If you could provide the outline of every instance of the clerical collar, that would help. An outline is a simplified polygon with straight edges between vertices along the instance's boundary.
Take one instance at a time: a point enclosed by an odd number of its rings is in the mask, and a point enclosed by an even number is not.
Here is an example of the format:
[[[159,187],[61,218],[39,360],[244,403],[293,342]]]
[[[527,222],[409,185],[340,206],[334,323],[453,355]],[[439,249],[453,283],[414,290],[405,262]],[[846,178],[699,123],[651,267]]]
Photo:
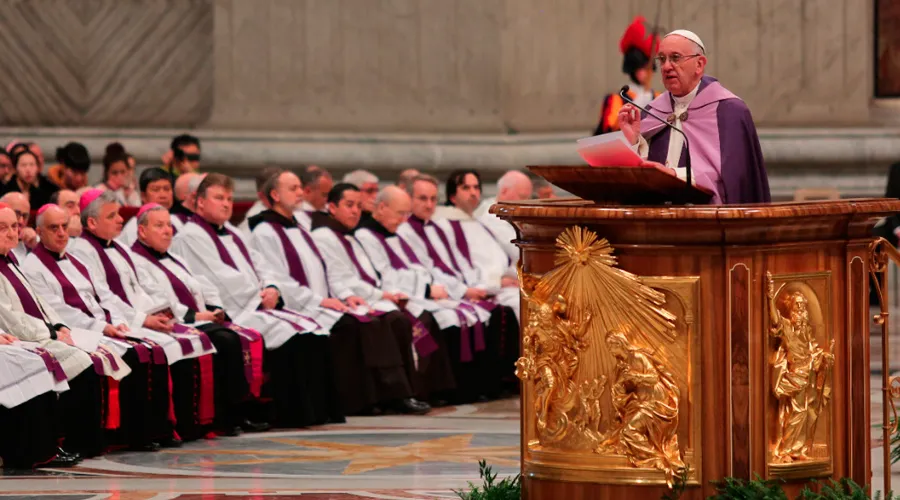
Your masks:
[[[193,213],[188,209],[179,201],[174,203],[171,209],[169,210],[171,214],[179,214],[187,216],[193,215]]]
[[[215,233],[219,236],[228,236],[231,234],[228,230],[225,225],[219,226],[208,221],[202,217],[196,214],[194,214],[192,218],[195,222],[207,225],[212,228]]]
[[[351,235],[354,230],[347,228],[333,217],[329,215],[328,217],[313,218],[312,230],[313,230],[323,227],[329,228],[342,235]]]
[[[409,222],[411,222],[415,223],[419,225],[426,226],[432,223],[430,220],[426,221],[414,215],[410,215],[408,219]]]
[[[690,105],[691,101],[695,98],[701,86],[701,82],[698,82],[694,89],[690,92],[684,96],[679,97],[672,95],[673,100],[675,105],[679,105],[686,106]]]
[[[288,218],[272,209],[268,209],[248,219],[248,224],[252,232],[253,229],[261,223],[265,222],[282,226],[285,228],[291,228],[298,227],[298,223],[295,217]]]
[[[104,248],[108,249],[113,247],[113,243],[112,240],[105,240],[98,237],[89,231],[90,230],[85,229],[82,234],[82,237],[93,240],[100,244]]]
[[[395,233],[392,233],[373,217],[369,217],[369,218],[361,221],[358,227],[368,229],[385,237],[391,237],[395,236]]]
[[[144,248],[150,255],[159,260],[165,259],[170,257],[168,252],[159,252],[147,245],[142,241],[138,240],[138,244]]]
[[[57,261],[66,260],[66,253],[65,249],[59,253],[53,251],[49,249],[40,241],[40,246],[52,257]]]
[[[16,263],[15,257],[11,249],[7,254],[0,254],[0,261],[3,261],[9,263]]]

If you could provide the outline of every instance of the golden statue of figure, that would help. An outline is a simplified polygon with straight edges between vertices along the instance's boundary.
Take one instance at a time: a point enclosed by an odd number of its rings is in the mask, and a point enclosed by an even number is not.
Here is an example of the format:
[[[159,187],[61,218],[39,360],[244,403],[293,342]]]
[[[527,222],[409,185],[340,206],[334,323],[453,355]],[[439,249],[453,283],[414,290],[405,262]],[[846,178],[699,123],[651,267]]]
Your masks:
[[[664,471],[669,486],[685,467],[680,451],[677,437],[680,392],[673,377],[652,353],[632,345],[624,333],[613,331],[606,338],[608,350],[616,360],[615,379],[610,391],[613,409],[616,413],[614,426],[603,446],[609,447],[618,453],[626,456],[634,467],[651,467]]]
[[[810,323],[807,298],[800,290],[785,294],[781,302],[787,317],[782,315],[775,300],[777,296],[771,274],[767,273],[767,292],[771,326],[769,333],[780,341],[772,360],[773,382],[773,391],[778,400],[778,425],[772,455],[774,463],[787,463],[810,460],[809,452],[812,448],[818,419],[831,398],[830,374],[834,361],[832,340],[828,353],[820,347]]]
[[[517,375],[524,380],[533,380],[536,400],[538,433],[542,443],[562,441],[570,429],[569,412],[584,405],[579,400],[580,391],[574,380],[574,374],[579,362],[578,354],[586,348],[585,337],[591,314],[585,314],[582,322],[569,319],[566,299],[557,293],[551,301],[543,301],[534,296],[532,292],[523,288],[522,293],[528,304],[528,312],[523,341],[524,356],[517,362]]]

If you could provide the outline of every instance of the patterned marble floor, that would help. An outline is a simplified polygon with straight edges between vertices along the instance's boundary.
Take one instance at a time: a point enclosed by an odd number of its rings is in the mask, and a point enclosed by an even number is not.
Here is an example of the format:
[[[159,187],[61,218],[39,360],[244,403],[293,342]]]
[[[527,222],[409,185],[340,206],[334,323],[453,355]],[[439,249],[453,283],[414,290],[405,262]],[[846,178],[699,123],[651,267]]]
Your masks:
[[[76,468],[34,472],[14,471],[0,474],[0,500],[47,498],[55,500],[85,500],[90,499],[135,500],[163,499],[196,500],[251,498],[270,500],[297,498],[305,500],[350,500],[369,499],[392,500],[457,498],[452,492],[478,480],[478,459],[487,459],[501,476],[516,475],[519,465],[519,400],[509,399],[487,403],[437,409],[425,417],[390,416],[350,418],[347,423],[300,430],[285,430],[189,443],[182,448],[151,453],[114,453],[84,462]]]

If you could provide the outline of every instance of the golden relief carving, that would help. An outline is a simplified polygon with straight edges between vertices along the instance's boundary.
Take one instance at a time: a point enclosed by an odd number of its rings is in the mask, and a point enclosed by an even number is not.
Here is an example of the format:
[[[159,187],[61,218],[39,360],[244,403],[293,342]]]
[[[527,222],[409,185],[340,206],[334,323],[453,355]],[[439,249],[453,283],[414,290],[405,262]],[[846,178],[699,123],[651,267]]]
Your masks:
[[[800,467],[808,473],[815,473],[806,462],[829,462],[827,444],[817,431],[826,414],[832,391],[832,368],[834,364],[834,339],[830,340],[827,352],[819,341],[828,337],[816,294],[810,286],[796,286],[803,281],[792,282],[789,290],[786,282],[776,290],[773,276],[767,272],[767,297],[770,337],[776,340],[777,346],[770,359],[772,392],[777,402],[773,435],[770,444],[770,464],[805,464]],[[817,310],[818,318],[814,321],[811,317],[812,308]],[[789,469],[775,467],[776,471]]]
[[[595,233],[575,227],[566,230],[557,239],[556,268],[542,276],[527,275],[519,269],[522,296],[525,300],[523,331],[523,355],[516,364],[516,375],[525,382],[534,416],[533,428],[526,425],[526,438],[530,449],[540,453],[573,452],[613,458],[604,468],[614,470],[632,468],[658,470],[668,485],[686,468],[679,440],[681,386],[689,390],[687,356],[684,352],[675,353],[666,348],[676,340],[676,317],[665,308],[666,294],[647,286],[635,275],[614,267],[617,262],[607,241],[598,239]],[[647,477],[630,476],[637,482],[645,482]],[[672,365],[678,366],[679,377],[672,373]]]

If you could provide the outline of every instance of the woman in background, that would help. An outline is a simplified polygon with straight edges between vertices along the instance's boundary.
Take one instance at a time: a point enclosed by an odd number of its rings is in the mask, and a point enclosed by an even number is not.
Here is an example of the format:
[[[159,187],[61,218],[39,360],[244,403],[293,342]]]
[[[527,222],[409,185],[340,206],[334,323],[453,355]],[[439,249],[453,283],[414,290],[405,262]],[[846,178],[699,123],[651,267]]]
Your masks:
[[[12,164],[15,172],[8,182],[3,185],[2,194],[13,192],[19,192],[27,197],[32,208],[36,209],[50,202],[52,195],[60,189],[51,183],[41,183],[39,188],[38,184],[39,162],[36,154],[26,146],[13,148],[15,152],[12,157]]]
[[[139,193],[132,189],[128,191],[127,187],[130,173],[134,171],[129,168],[128,157],[121,145],[117,143],[113,143],[108,146],[103,159],[104,171],[103,182],[96,187],[112,191],[116,193],[119,203],[124,206],[140,207],[141,203]]]

